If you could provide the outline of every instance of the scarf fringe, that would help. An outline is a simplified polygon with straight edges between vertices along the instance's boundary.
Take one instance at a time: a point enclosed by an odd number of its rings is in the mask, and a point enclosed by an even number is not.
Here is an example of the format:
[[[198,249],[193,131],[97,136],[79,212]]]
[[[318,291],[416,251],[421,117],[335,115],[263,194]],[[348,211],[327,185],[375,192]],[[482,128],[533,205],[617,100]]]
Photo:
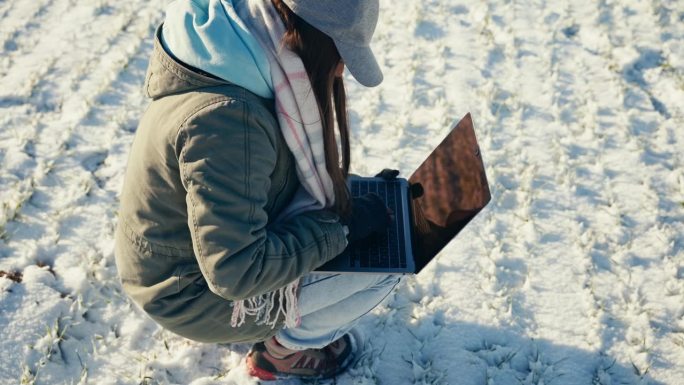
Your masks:
[[[299,326],[300,320],[297,301],[297,291],[300,280],[296,280],[286,286],[274,291],[250,298],[234,302],[231,320],[231,327],[239,327],[243,325],[247,316],[255,316],[255,323],[258,325],[264,325],[271,326],[272,330],[276,326],[280,315],[284,315],[286,328],[293,328]],[[280,299],[278,307],[275,314],[271,314],[275,308],[276,296]]]

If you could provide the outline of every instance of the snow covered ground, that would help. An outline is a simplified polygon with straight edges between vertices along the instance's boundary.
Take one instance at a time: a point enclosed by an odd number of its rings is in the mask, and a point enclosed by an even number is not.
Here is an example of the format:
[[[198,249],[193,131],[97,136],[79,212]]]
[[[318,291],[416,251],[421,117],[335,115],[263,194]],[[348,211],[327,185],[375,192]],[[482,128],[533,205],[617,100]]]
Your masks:
[[[337,384],[684,384],[684,3],[680,0],[602,0],[383,1],[374,47],[386,75],[382,86],[367,90],[349,78],[350,113],[353,124],[353,172],[370,175],[385,167],[399,168],[407,176],[445,135],[452,120],[472,112],[492,189],[493,201],[426,271],[402,285],[389,301],[362,321],[359,329],[367,336],[360,358]],[[160,329],[126,298],[119,285],[113,260],[113,235],[123,171],[138,119],[147,104],[141,89],[155,26],[162,20],[165,1],[101,0],[0,0],[0,313],[0,384],[256,384],[245,374],[244,357],[248,347],[193,343]]]

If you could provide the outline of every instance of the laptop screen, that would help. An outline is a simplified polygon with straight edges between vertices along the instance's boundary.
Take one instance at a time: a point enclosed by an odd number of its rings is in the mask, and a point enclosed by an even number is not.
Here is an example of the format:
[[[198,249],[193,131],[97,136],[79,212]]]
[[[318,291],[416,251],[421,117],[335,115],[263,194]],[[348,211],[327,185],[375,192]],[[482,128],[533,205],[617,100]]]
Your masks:
[[[490,201],[491,197],[482,159],[473,128],[470,114],[467,114],[451,131],[414,173],[408,178],[411,184],[421,183],[424,195],[412,201],[414,242],[414,254],[419,271],[426,264],[456,236],[479,211]]]

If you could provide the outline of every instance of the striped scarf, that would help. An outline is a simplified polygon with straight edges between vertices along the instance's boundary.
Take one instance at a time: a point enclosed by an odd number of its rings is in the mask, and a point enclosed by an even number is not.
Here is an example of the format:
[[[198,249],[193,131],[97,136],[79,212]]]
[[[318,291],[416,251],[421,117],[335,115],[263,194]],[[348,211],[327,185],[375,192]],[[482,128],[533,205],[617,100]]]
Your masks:
[[[281,131],[290,150],[294,156],[297,175],[301,185],[293,200],[276,219],[276,222],[285,220],[306,211],[331,207],[334,203],[334,192],[332,180],[327,171],[324,152],[323,131],[319,110],[307,73],[300,57],[282,44],[285,28],[276,10],[270,0],[247,0],[245,4],[236,7],[238,14],[250,32],[255,36],[268,56],[275,99],[277,117]],[[263,295],[235,302],[231,320],[231,327],[238,327],[244,323],[247,315],[255,316],[257,324],[267,324],[274,328],[281,313],[285,316],[285,327],[294,327],[300,324],[296,297],[299,278],[284,287]],[[280,306],[272,320],[271,313],[275,306],[276,296],[280,297]]]

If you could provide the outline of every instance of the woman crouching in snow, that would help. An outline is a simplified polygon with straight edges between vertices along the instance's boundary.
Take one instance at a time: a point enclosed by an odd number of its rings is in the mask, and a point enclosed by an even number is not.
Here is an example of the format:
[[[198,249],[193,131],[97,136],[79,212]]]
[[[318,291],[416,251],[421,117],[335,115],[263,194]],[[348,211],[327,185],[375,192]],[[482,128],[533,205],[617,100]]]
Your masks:
[[[369,45],[378,17],[378,0],[177,0],[169,5],[164,23],[157,28],[144,89],[152,101],[142,117],[130,153],[122,192],[116,237],[116,262],[125,292],[161,326],[186,338],[206,342],[255,342],[246,360],[251,374],[267,381],[290,376],[325,379],[342,371],[353,359],[356,342],[350,331],[357,321],[387,297],[400,280],[394,276],[363,274],[312,274],[313,270],[341,253],[347,245],[385,230],[389,220],[388,209],[375,193],[351,199],[345,183],[350,163],[348,130],[342,74],[345,65],[361,84],[375,87],[383,78]],[[340,132],[341,162],[335,135],[335,124]]]

